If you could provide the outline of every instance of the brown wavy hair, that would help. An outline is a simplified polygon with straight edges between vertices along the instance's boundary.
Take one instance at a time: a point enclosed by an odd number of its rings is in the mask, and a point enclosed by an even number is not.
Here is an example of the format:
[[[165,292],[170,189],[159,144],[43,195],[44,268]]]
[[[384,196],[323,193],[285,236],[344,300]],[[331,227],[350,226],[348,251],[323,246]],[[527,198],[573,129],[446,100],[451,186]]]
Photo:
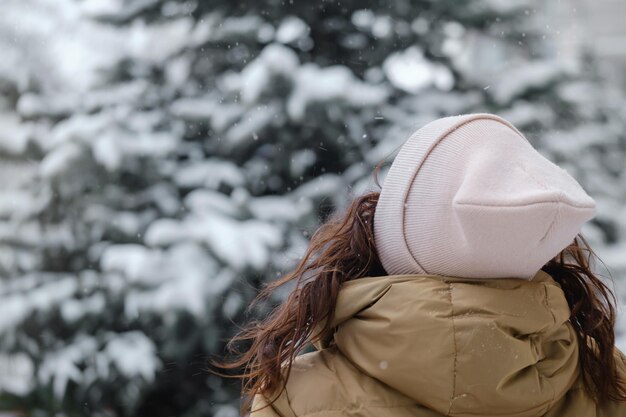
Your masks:
[[[345,211],[334,213],[312,236],[309,247],[295,269],[281,278],[268,284],[259,294],[250,307],[262,300],[266,300],[280,287],[289,282],[296,285],[285,301],[278,305],[268,317],[261,321],[254,321],[228,342],[227,349],[234,357],[228,361],[211,361],[212,366],[236,373],[225,374],[210,370],[213,374],[242,380],[242,395],[241,416],[250,411],[254,395],[260,393],[272,399],[269,404],[273,403],[283,391],[295,357],[310,344],[320,340],[332,342],[334,329],[330,327],[338,294],[344,282],[368,276],[387,275],[380,262],[374,245],[373,222],[379,191],[372,191],[355,198]],[[571,311],[570,321],[577,334],[579,346],[579,361],[586,391],[596,402],[626,400],[626,384],[618,374],[614,354],[615,297],[609,287],[593,273],[591,267],[592,255],[598,257],[580,233],[572,243],[541,268],[556,280],[563,289]],[[246,345],[245,351],[238,350],[236,344]],[[380,166],[374,172],[376,185],[380,188],[376,174]]]

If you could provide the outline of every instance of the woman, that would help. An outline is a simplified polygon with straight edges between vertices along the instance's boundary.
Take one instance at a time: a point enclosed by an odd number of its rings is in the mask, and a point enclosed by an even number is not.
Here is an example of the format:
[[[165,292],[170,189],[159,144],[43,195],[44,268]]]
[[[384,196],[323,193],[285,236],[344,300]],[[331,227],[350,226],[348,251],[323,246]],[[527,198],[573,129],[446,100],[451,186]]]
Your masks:
[[[426,125],[407,140],[392,164],[380,193],[371,192],[355,199],[344,215],[335,215],[314,234],[308,250],[295,271],[268,286],[259,297],[266,297],[285,282],[297,282],[289,297],[266,320],[252,324],[232,341],[247,342],[248,350],[222,368],[246,370],[237,376],[244,380],[242,414],[252,409],[252,417],[298,416],[430,416],[626,416],[626,359],[614,346],[615,300],[610,290],[590,269],[591,249],[579,232],[583,224],[595,215],[595,204],[573,177],[538,153],[517,129],[501,117],[485,113],[442,118]],[[315,351],[297,356],[311,343]]]

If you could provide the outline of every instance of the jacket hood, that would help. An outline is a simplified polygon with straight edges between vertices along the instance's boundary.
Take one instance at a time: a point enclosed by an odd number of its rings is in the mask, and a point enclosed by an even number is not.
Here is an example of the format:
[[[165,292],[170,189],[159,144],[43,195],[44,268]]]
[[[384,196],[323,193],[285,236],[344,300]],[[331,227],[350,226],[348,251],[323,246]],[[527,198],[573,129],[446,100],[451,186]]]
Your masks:
[[[549,274],[541,270],[529,281],[514,279],[465,279],[431,274],[369,277],[347,282],[340,291],[332,325],[337,328],[333,338],[339,351],[360,371],[380,381],[438,413],[450,416],[509,416],[521,417],[542,415],[566,394],[578,376],[578,347],[575,333],[569,321],[570,310],[562,290]],[[320,350],[328,345],[326,340],[315,345]]]

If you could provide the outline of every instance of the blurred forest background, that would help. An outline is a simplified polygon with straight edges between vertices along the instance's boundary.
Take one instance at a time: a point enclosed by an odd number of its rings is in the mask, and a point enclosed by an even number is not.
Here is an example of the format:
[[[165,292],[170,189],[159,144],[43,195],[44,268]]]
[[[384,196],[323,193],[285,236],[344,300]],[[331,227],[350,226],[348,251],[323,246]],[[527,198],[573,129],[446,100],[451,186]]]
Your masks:
[[[626,102],[623,82],[602,61],[626,57],[605,35],[602,42],[577,24],[592,18],[574,2],[543,2],[528,0],[343,0],[304,2],[293,0],[3,0],[0,6],[0,286],[0,410],[12,416],[121,416],[232,417],[237,415],[239,386],[206,373],[206,358],[223,353],[225,341],[247,318],[268,312],[271,302],[248,315],[243,312],[262,284],[293,268],[317,225],[335,208],[341,209],[351,197],[373,187],[371,167],[397,150],[411,132],[437,117],[470,112],[494,112],[510,120],[523,131],[540,152],[572,174],[598,203],[598,214],[582,231],[606,265],[597,264],[598,275],[613,277],[620,295],[626,285]],[[623,319],[619,321],[619,346],[626,347]]]

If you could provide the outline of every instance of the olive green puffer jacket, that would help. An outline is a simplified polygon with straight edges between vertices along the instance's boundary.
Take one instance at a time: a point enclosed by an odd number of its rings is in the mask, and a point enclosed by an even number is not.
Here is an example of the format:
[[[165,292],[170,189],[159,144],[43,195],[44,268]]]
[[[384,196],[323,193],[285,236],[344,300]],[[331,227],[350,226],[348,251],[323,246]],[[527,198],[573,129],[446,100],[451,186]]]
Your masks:
[[[318,351],[297,356],[285,389],[274,404],[259,411],[269,400],[259,393],[254,397],[252,417],[332,417],[336,416],[399,417],[483,417],[498,416],[507,417],[556,416],[613,417],[626,416],[626,403],[614,402],[596,405],[583,388],[579,365],[577,340],[569,320],[570,310],[562,290],[549,274],[539,271],[531,281],[512,279],[469,280],[433,275],[401,275],[360,278],[343,285],[336,306],[334,344],[317,343]],[[626,378],[626,357],[615,348],[619,372]]]

